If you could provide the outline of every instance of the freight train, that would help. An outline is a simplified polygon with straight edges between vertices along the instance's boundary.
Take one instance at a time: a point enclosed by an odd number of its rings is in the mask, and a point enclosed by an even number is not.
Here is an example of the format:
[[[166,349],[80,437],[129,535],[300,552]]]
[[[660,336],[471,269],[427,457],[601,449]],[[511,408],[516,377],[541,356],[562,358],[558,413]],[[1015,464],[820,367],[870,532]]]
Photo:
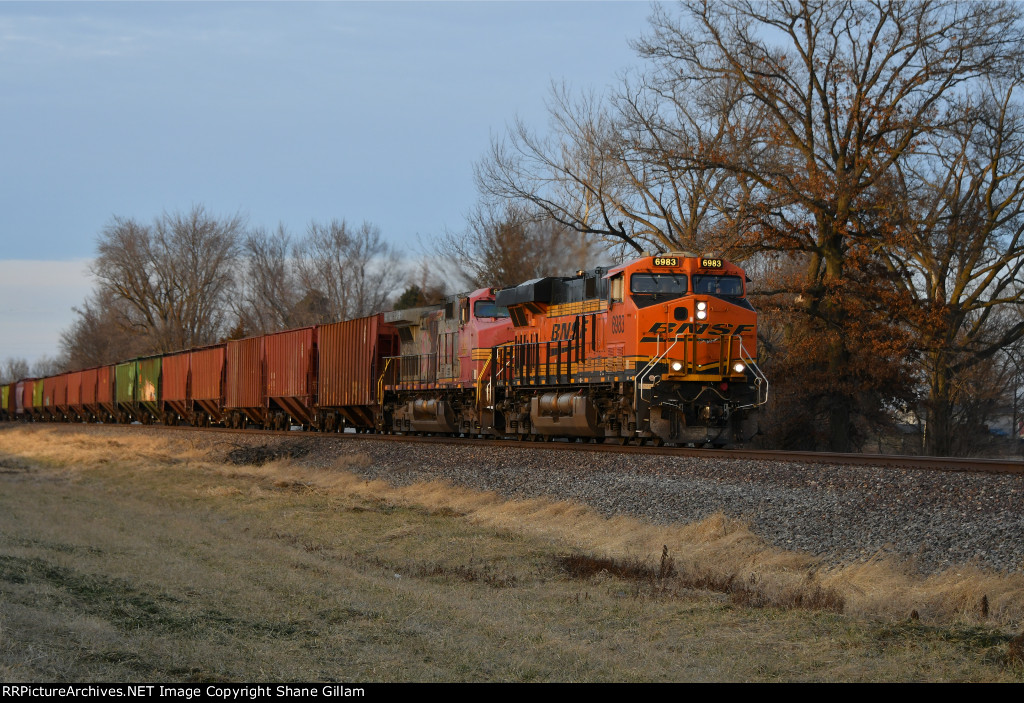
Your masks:
[[[643,257],[623,265],[577,272],[574,276],[539,278],[503,290],[483,289],[446,299],[443,303],[247,338],[43,378],[28,378],[0,387],[0,414],[6,420],[162,424],[340,431],[506,437],[538,442],[564,438],[595,441],[723,446],[748,440],[757,432],[757,409],[767,401],[768,381],[757,365],[757,315],[746,296],[747,277],[739,265],[717,258],[674,252]]]

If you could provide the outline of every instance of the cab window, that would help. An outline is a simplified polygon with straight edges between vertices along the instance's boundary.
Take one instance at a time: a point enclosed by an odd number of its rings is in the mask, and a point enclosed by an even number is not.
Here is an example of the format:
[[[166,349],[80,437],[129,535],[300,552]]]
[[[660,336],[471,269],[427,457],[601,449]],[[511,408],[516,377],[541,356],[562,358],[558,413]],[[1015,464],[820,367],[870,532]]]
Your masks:
[[[624,301],[624,275],[620,273],[610,279],[610,283],[609,294],[612,303]]]
[[[511,315],[506,307],[496,305],[493,301],[478,300],[474,305],[474,317],[479,318],[507,318]]]
[[[675,273],[636,273],[631,276],[630,283],[630,291],[635,294],[660,295],[667,295],[678,296],[687,293],[687,275]]]
[[[694,274],[693,280],[694,293],[728,297],[743,297],[743,286],[741,278],[736,276],[702,275]]]

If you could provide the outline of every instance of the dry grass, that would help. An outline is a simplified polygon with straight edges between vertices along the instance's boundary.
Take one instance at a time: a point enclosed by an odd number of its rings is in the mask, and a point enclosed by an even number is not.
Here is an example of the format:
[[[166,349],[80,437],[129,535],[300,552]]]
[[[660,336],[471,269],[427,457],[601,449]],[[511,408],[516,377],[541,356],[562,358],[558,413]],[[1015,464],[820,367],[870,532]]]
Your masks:
[[[1010,637],[1022,629],[1024,578],[962,568],[924,579],[888,559],[826,570],[810,558],[768,547],[742,524],[719,515],[694,525],[654,526],[624,517],[607,519],[582,506],[538,500],[509,502],[495,495],[434,483],[401,487],[357,477],[348,470],[371,463],[365,454],[342,455],[331,470],[314,470],[288,459],[247,467],[218,463],[192,444],[148,435],[110,435],[49,428],[0,430],[0,680],[96,679],[599,680],[1017,680],[1024,674]]]
[[[334,492],[463,516],[479,525],[545,538],[555,543],[572,545],[577,552],[644,565],[655,572],[663,550],[667,545],[679,579],[690,586],[736,594],[736,602],[764,606],[802,607],[841,611],[864,617],[900,620],[917,611],[922,622],[930,624],[979,624],[1016,629],[1024,628],[1024,574],[998,574],[965,564],[924,578],[891,557],[827,569],[812,557],[769,547],[743,523],[718,514],[694,524],[667,527],[652,525],[627,517],[606,518],[581,505],[540,500],[508,501],[492,493],[484,493],[440,483],[423,483],[399,488],[380,481],[366,481],[349,473],[316,471],[285,461],[247,469],[254,476],[285,480]],[[341,462],[350,468],[353,459],[345,456]],[[983,597],[989,605],[985,613],[982,608]]]

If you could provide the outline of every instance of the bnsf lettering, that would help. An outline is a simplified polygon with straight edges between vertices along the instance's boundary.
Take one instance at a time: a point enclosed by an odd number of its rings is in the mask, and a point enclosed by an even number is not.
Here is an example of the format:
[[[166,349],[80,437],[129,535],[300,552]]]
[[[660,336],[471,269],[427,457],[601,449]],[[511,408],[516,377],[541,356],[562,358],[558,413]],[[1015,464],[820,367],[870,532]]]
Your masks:
[[[574,325],[568,322],[559,324],[557,323],[553,326],[552,331],[551,341],[567,341],[575,339],[574,330]]]
[[[658,337],[669,337],[680,334],[694,334],[700,336],[707,334],[717,336],[728,334],[743,334],[753,330],[754,326],[745,324],[734,326],[728,323],[719,323],[714,325],[697,323],[656,323],[647,331],[647,335],[639,341],[644,342],[656,342]]]

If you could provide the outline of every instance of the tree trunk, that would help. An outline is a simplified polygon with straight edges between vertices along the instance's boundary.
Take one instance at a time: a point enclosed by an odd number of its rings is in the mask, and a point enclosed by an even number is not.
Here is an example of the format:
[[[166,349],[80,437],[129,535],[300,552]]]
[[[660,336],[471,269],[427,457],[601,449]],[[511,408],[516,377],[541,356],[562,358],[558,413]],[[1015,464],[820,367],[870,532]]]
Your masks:
[[[850,431],[850,424],[852,412],[852,400],[840,385],[839,390],[830,397],[828,413],[829,421],[829,450],[835,452],[848,452],[852,451]],[[839,337],[829,345],[828,363],[829,371],[833,379],[839,380],[846,374],[850,360],[850,355],[843,338]]]
[[[942,359],[936,355],[933,359],[933,368],[928,400],[928,412],[925,441],[925,454],[932,456],[950,456],[952,452],[952,446],[953,434],[951,424],[951,399],[949,393],[949,379],[948,370]]]
[[[829,449],[834,452],[848,452],[852,450],[850,431],[853,403],[844,381],[849,374],[850,354],[845,335],[841,333],[834,336],[828,344],[827,355],[827,365],[829,377],[833,385],[833,391],[828,399]],[[819,230],[826,234],[823,250],[826,289],[819,306],[820,313],[830,332],[845,329],[845,310],[829,287],[844,280],[844,257],[840,235],[835,233],[833,222],[822,216],[819,220]]]

